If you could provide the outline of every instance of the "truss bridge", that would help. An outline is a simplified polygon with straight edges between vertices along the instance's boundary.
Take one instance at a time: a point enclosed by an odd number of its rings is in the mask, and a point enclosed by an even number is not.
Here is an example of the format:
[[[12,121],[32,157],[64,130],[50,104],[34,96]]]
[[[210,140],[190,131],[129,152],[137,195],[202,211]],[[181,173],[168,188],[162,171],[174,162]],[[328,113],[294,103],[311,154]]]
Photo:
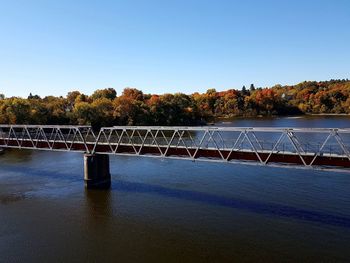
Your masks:
[[[92,177],[97,178],[104,173],[108,178],[109,170],[109,155],[123,155],[183,159],[195,161],[210,161],[230,163],[240,163],[277,166],[341,170],[347,171],[350,167],[350,129],[326,128],[285,128],[263,127],[171,127],[149,126],[126,126],[104,127],[95,133],[90,126],[62,126],[40,125],[0,125],[0,147],[37,150],[81,152],[85,154],[85,176],[87,171],[91,171]]]

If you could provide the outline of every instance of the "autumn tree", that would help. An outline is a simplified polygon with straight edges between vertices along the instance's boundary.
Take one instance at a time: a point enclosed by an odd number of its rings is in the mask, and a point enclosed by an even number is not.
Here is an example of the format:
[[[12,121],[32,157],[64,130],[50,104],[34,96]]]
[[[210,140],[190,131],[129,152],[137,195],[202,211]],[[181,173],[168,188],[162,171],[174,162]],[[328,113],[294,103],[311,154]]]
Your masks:
[[[0,93],[0,123],[27,124],[72,124],[91,125],[96,129],[102,126],[119,125],[196,125],[211,121],[218,117],[301,114],[306,113],[350,113],[350,80],[314,81],[307,81],[294,85],[276,85],[270,88],[256,88],[252,83],[248,91],[244,86],[241,91],[233,89],[218,92],[213,88],[204,93],[196,93],[188,95],[182,93],[158,95],[145,94],[141,91],[133,88],[126,88],[120,96],[116,97],[116,91],[112,88],[97,90],[90,96],[83,94],[78,91],[69,92],[66,97],[47,96],[42,99],[37,95],[30,94],[26,99],[13,97],[8,99]]]
[[[10,98],[3,102],[1,108],[2,123],[17,124],[30,124],[31,122],[31,108],[29,103],[27,100],[19,98]]]
[[[144,101],[143,95],[142,91],[132,88],[126,88],[122,93],[122,95],[118,97],[114,101],[114,109],[115,107],[114,115],[115,119],[116,117],[116,122],[123,125],[137,125],[147,124],[148,120],[148,114],[149,110],[146,103]]]

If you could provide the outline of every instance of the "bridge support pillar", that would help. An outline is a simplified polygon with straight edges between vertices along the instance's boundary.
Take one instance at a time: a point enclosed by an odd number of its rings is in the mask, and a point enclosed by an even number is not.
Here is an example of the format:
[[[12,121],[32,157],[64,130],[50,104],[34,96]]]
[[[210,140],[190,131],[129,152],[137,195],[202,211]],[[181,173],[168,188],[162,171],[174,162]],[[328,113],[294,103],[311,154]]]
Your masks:
[[[89,154],[84,154],[84,175],[85,187],[88,189],[109,189],[111,185],[111,178],[109,164],[109,155]]]

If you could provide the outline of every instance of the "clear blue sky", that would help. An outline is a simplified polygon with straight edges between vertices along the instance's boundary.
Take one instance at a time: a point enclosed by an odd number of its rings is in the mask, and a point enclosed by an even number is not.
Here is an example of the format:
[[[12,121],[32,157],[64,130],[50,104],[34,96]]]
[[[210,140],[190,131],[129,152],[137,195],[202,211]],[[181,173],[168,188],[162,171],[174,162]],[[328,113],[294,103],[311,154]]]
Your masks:
[[[90,95],[96,89],[112,87],[119,93],[126,87],[135,87],[147,93],[204,92],[209,88],[224,90],[252,84],[263,87],[278,84],[292,84],[307,80],[325,80],[333,78],[350,78],[350,1],[344,0],[274,0],[240,0],[180,0],[168,1],[158,0],[92,1],[62,0],[58,1],[36,0],[0,0],[0,92],[8,96],[26,96],[30,93],[42,95],[66,95],[68,91],[77,90]]]

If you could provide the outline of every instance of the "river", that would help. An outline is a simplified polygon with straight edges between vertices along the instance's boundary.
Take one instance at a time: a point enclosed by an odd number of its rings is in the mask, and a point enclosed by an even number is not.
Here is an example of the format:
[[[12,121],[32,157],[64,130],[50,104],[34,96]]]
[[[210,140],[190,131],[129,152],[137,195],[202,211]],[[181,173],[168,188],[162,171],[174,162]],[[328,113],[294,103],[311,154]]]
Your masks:
[[[111,156],[112,189],[108,191],[85,191],[83,181],[83,159],[81,154],[75,153],[28,151],[11,150],[0,156],[0,262],[350,262],[350,173],[344,173],[217,163],[194,162],[164,159]],[[218,122],[219,126],[329,127],[350,127],[350,117],[316,117],[255,119],[239,119],[229,122]]]

